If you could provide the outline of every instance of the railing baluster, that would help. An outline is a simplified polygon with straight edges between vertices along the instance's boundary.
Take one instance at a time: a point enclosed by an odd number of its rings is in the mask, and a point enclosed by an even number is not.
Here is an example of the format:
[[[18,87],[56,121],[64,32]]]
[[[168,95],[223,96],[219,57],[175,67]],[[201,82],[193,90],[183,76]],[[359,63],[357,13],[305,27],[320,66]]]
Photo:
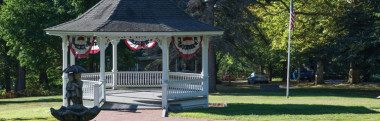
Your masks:
[[[132,85],[130,81],[129,83],[129,81],[131,77],[130,78],[130,73],[127,73],[127,80],[126,78],[127,82],[126,85]]]

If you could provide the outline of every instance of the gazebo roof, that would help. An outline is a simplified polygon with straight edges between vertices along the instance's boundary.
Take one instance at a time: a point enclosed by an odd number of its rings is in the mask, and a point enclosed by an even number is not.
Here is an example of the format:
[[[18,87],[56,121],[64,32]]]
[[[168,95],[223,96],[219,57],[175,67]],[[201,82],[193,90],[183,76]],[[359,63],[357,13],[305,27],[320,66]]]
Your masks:
[[[191,17],[173,3],[168,0],[102,0],[82,15],[75,19],[65,23],[52,27],[45,29],[48,33],[74,32],[78,33],[111,32],[130,32],[134,33],[139,32],[205,32],[210,32],[216,34],[221,34],[223,30],[215,27],[211,25],[201,22]]]

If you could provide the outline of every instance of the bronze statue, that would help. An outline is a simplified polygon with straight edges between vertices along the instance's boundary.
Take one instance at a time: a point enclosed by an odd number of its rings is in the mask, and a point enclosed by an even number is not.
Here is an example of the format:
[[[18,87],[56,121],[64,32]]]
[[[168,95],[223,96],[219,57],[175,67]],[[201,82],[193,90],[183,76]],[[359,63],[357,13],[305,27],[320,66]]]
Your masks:
[[[83,104],[83,96],[82,89],[83,83],[80,79],[81,74],[79,73],[69,73],[69,80],[66,87],[66,91],[67,91],[65,96],[66,100],[67,98],[68,106],[70,106],[70,101],[74,102],[73,103],[73,105],[78,104]]]
[[[86,121],[90,120],[94,118],[99,114],[100,110],[97,106],[96,106],[92,108],[87,108],[83,106],[83,94],[82,89],[83,83],[81,80],[81,73],[82,73],[86,72],[84,68],[77,66],[73,65],[65,69],[63,72],[68,74],[69,79],[67,83],[66,90],[65,98],[68,102],[68,106],[67,107],[63,106],[58,110],[51,108],[51,114],[57,119],[63,121]],[[70,105],[71,101],[74,104]]]

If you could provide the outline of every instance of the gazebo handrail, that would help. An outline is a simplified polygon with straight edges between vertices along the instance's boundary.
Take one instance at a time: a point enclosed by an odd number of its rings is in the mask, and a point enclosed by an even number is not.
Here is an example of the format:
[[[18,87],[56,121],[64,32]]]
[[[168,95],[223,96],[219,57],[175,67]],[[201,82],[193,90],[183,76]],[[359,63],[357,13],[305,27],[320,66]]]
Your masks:
[[[117,73],[162,73],[162,71],[120,71]]]
[[[191,73],[177,72],[169,72],[169,75],[182,75],[195,76],[202,76],[202,74],[200,73]]]
[[[182,99],[195,97],[208,95],[207,94],[207,93],[204,86],[204,79],[188,79],[186,80],[181,80],[169,81],[168,84],[168,99]]]
[[[177,72],[169,72],[170,75],[183,75],[196,76],[200,76],[203,74],[199,73],[193,73]],[[118,71],[118,73],[162,73],[162,71]],[[101,72],[94,72],[90,73],[82,73],[85,75],[95,74],[99,74]],[[105,72],[106,74],[110,74],[114,72]]]

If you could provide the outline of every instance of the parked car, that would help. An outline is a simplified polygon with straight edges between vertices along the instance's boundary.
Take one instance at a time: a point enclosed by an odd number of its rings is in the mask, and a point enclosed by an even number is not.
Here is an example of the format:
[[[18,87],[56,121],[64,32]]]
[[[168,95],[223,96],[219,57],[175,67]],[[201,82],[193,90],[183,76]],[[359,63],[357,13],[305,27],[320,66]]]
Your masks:
[[[314,73],[313,75],[313,71],[310,71],[304,68],[299,69],[301,70],[300,75],[300,80],[307,80],[312,81]],[[292,74],[293,79],[297,79],[298,75],[298,69],[295,69],[295,70]]]
[[[264,73],[259,73],[253,72],[248,78],[248,84],[263,83],[269,83],[269,79],[267,75]]]

